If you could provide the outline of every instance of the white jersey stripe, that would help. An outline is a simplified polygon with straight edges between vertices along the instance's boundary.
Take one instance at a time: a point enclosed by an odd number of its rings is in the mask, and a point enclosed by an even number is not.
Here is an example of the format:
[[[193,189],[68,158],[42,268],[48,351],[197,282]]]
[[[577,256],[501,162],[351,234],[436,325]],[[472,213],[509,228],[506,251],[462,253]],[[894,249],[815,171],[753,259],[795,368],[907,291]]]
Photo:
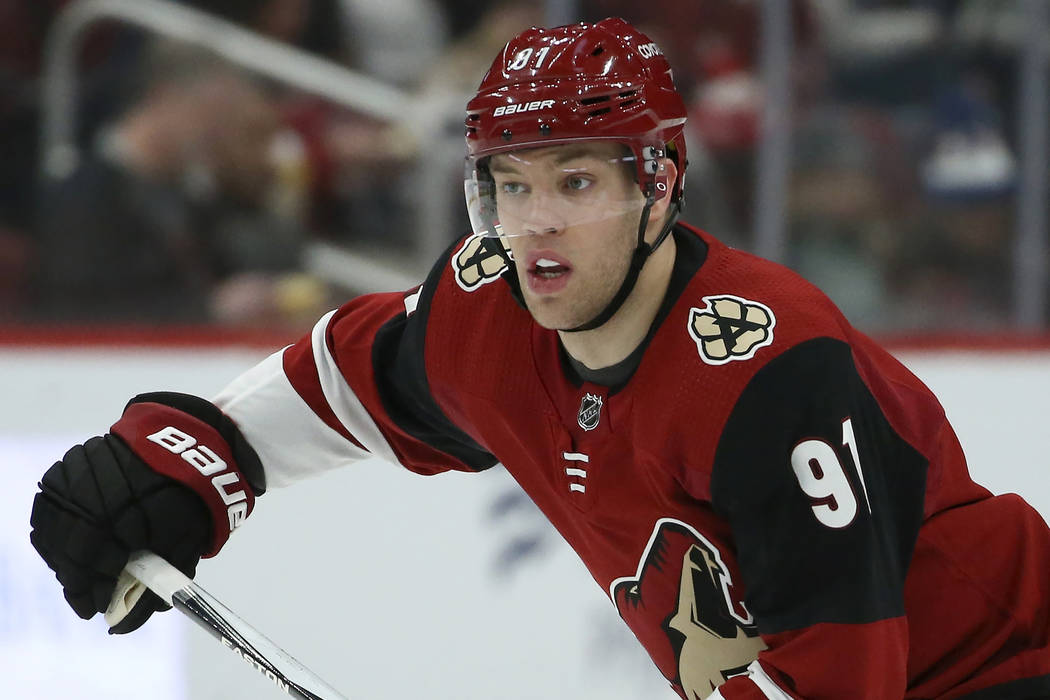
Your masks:
[[[422,285],[415,292],[409,295],[404,298],[404,303],[407,315],[411,315],[416,311],[422,292]]]
[[[763,693],[765,697],[771,700],[793,700],[793,698],[776,684],[771,677],[767,674],[758,660],[754,660],[748,667],[748,677]]]
[[[759,689],[762,692],[764,697],[770,700],[793,700],[793,698],[779,687],[764,670],[757,659],[748,666],[746,675]],[[726,700],[720,690],[716,689],[713,693],[707,696],[706,700]]]
[[[333,310],[325,315],[315,324],[311,337],[313,353],[322,391],[331,408],[344,427],[372,454],[395,464],[399,463],[392,449],[369,414],[353,392],[338,368],[326,342],[327,328],[330,321],[337,311]]]
[[[240,427],[246,439],[258,454],[263,465],[268,487],[280,487],[337,468],[343,467],[371,457],[369,453],[359,448],[322,421],[296,392],[283,371],[283,350],[273,354],[232,381],[212,401]]]

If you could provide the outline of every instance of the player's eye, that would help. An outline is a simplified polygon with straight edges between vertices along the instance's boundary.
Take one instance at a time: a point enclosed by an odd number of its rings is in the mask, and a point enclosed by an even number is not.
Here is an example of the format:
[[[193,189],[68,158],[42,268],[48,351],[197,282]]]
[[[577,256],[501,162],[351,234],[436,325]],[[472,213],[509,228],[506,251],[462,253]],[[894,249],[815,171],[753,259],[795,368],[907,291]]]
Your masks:
[[[500,192],[507,195],[516,195],[523,194],[527,191],[527,187],[523,183],[511,181],[507,181],[500,185]]]
[[[582,191],[593,185],[593,180],[589,177],[582,175],[571,175],[566,178],[564,183],[566,188],[573,191]]]

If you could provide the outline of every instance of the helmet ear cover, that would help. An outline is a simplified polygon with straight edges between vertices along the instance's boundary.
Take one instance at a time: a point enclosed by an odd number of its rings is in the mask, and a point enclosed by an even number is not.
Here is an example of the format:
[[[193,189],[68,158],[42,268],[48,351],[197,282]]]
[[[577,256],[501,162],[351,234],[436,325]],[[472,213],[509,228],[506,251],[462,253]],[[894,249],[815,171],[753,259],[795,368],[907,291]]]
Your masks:
[[[666,170],[660,159],[664,157],[665,151],[651,146],[641,148],[641,157],[639,167],[646,177],[639,183],[643,192],[647,197],[651,196],[654,200],[659,200],[668,194],[669,187]]]

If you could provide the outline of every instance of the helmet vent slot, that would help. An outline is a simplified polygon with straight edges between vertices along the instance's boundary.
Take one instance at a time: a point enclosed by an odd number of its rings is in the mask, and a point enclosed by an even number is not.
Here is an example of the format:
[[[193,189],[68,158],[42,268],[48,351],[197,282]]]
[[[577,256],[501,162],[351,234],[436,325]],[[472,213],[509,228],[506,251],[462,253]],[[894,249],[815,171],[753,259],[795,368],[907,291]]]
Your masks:
[[[612,98],[608,95],[601,95],[603,96],[598,96],[580,99],[580,104],[585,105],[590,105],[602,102],[608,101]]]
[[[590,117],[596,117],[608,113],[612,111],[612,107],[605,107],[589,112],[588,115]]]

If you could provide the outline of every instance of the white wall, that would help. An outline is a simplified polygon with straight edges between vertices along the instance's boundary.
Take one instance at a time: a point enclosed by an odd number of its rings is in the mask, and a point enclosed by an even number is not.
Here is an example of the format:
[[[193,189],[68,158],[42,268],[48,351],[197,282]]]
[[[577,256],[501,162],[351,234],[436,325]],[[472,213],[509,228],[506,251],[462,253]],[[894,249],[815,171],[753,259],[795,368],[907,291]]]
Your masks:
[[[1023,495],[1046,519],[1050,519],[1050,351],[982,353],[971,351],[902,353],[898,356],[938,395],[965,450],[972,475],[978,481],[997,493],[1012,491]]]
[[[377,462],[264,496],[255,514],[218,558],[201,563],[197,581],[353,700],[393,700],[422,694],[430,698],[489,699],[675,697],[622,625],[601,590],[502,472],[422,478]],[[53,578],[28,545],[28,511],[38,476],[66,447],[108,427],[131,395],[142,390],[173,389],[208,395],[264,353],[257,351],[73,351],[0,349],[0,463],[8,486],[0,496],[0,678],[15,679],[13,698],[141,698],[144,692],[128,676],[150,680],[149,698],[206,700],[278,697],[260,677],[175,613],[163,615],[129,638],[107,637],[101,622],[81,623],[65,606]],[[1018,491],[1050,517],[1050,440],[1044,398],[1050,395],[1050,354],[923,353],[904,356],[905,361],[939,394],[967,450],[975,477],[996,491]]]
[[[185,626],[176,615],[164,616],[132,636],[110,638],[100,617],[85,623],[75,616],[62,599],[59,584],[28,543],[29,515],[38,478],[68,447],[108,428],[129,397],[140,390],[169,386],[206,393],[232,373],[255,359],[259,352],[145,352],[133,349],[119,352],[2,349],[0,355],[0,463],[5,487],[0,490],[0,693],[0,697],[55,700],[65,698],[117,700],[148,697],[158,700],[182,700],[189,697],[185,672],[188,653]]]

